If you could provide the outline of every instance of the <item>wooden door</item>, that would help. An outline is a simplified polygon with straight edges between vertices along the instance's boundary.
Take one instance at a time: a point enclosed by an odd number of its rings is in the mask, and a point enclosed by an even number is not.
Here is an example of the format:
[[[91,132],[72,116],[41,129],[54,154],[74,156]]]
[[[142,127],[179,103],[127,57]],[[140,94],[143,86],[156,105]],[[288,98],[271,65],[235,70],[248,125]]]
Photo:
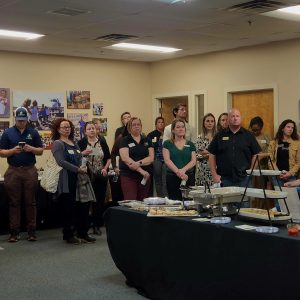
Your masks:
[[[161,103],[161,116],[165,119],[165,123],[166,125],[171,124],[174,118],[172,111],[176,104],[181,103],[185,104],[187,107],[187,111],[188,109],[188,96],[181,96],[179,97],[174,97],[162,98],[160,99]]]
[[[240,110],[242,119],[242,126],[248,129],[250,121],[253,117],[259,116],[264,120],[264,125],[263,132],[270,135],[272,137],[274,137],[274,109],[273,90],[257,90],[259,91],[236,92],[232,94],[232,107]]]

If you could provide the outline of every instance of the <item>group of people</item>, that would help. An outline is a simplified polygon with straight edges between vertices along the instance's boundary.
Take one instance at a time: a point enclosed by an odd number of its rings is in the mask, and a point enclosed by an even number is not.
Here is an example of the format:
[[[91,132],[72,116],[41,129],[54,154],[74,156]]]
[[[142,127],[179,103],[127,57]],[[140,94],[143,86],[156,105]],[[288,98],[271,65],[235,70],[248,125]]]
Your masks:
[[[155,130],[147,135],[143,133],[141,119],[125,111],[121,116],[122,126],[116,130],[114,143],[111,153],[104,137],[100,136],[99,125],[92,122],[86,122],[83,129],[84,136],[77,143],[74,138],[74,126],[70,120],[63,118],[55,119],[52,125],[52,138],[53,142],[52,153],[58,165],[62,167],[55,196],[61,206],[61,217],[63,229],[63,240],[71,244],[92,243],[97,240],[87,233],[92,226],[93,234],[101,234],[100,228],[103,224],[104,203],[107,193],[108,180],[111,187],[111,195],[114,203],[121,200],[141,200],[153,195],[178,200],[182,199],[180,188],[184,186],[222,184],[222,186],[245,186],[249,184],[246,170],[255,167],[256,155],[261,152],[270,152],[270,159],[260,160],[260,167],[281,170],[280,184],[286,186],[300,186],[298,175],[300,167],[300,142],[295,122],[291,120],[284,120],[280,125],[274,139],[263,133],[263,120],[257,116],[251,120],[248,129],[242,128],[240,111],[234,108],[220,115],[217,122],[213,114],[209,113],[204,116],[200,135],[196,138],[194,128],[187,123],[187,109],[185,104],[179,103],[173,109],[174,120],[166,127],[163,116],[155,119]],[[0,157],[7,157],[9,166],[4,176],[4,184],[9,200],[10,228],[9,242],[17,242],[20,237],[20,214],[21,200],[24,199],[27,220],[28,241],[36,241],[36,203],[35,194],[38,184],[38,180],[35,156],[43,153],[42,143],[38,132],[28,124],[29,113],[23,106],[15,110],[15,125],[4,132],[0,141]],[[89,182],[92,188],[91,195],[81,197],[80,186]],[[108,176],[110,165],[114,168],[114,176]]]

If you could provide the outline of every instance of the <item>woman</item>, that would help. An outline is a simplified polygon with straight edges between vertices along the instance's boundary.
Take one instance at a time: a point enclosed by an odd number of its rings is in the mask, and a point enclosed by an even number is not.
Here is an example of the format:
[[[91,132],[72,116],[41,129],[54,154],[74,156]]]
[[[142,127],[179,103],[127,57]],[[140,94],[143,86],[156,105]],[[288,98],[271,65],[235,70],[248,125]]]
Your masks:
[[[263,133],[263,128],[264,124],[262,118],[258,116],[256,116],[250,120],[249,129],[254,135],[260,147],[261,147],[262,153],[268,153],[269,144],[271,139],[269,135]],[[261,159],[260,162],[261,169],[268,169],[268,163],[267,159]]]
[[[268,153],[268,149],[271,139],[269,135],[263,133],[263,128],[264,124],[262,118],[257,116],[250,120],[249,129],[255,137],[260,147],[261,147],[262,153]],[[271,183],[266,176],[261,178],[253,176],[253,187],[258,188],[264,188],[271,189]],[[251,201],[251,207],[259,208],[263,209],[270,208],[274,206],[274,202],[270,201],[264,201],[264,199],[254,198]],[[268,169],[268,158],[261,158],[260,161],[260,169]],[[259,166],[255,166],[256,168]]]
[[[228,114],[229,113],[225,112],[223,113],[218,117],[217,126],[217,131],[219,131],[223,129],[228,128]]]
[[[127,123],[129,135],[123,138],[120,143],[120,147],[119,151],[121,160],[120,163],[120,173],[121,185],[125,201],[126,200],[142,200],[149,196],[151,181],[152,165],[154,158],[154,149],[151,141],[142,135],[142,124],[140,118],[134,117]]]
[[[90,202],[81,203],[76,201],[77,175],[86,173],[88,169],[84,166],[81,166],[81,154],[79,148],[74,142],[74,126],[71,121],[63,118],[59,118],[54,121],[52,128],[52,135],[53,143],[52,152],[57,164],[63,168],[60,174],[58,185],[58,200],[61,204],[62,212],[63,234],[63,240],[71,244],[79,244],[80,242],[89,243],[97,241],[88,235],[88,222]],[[77,232],[77,237],[75,237],[75,232]]]
[[[280,175],[281,183],[295,180],[300,168],[300,145],[299,136],[298,136],[295,122],[289,119],[282,121],[279,127],[274,140],[271,141],[268,150],[270,154],[272,163],[275,169],[282,171],[282,174]],[[269,168],[272,169],[272,166],[269,162]]]
[[[36,100],[35,99],[32,103],[31,110],[31,114],[29,118],[29,123],[32,127],[38,129],[42,129],[38,127],[40,127],[38,115],[39,115],[38,106],[38,104]]]
[[[207,149],[214,136],[216,132],[216,124],[214,114],[208,113],[203,117],[202,128],[202,132],[196,140],[195,142],[196,148],[196,155],[198,162],[196,172],[196,185],[203,185],[207,184],[212,185],[213,183],[212,175],[211,175],[209,163],[208,164],[209,153]]]
[[[167,190],[169,198],[175,200],[182,200],[180,188],[182,181],[188,186],[192,186],[195,182],[194,173],[193,171],[196,164],[196,152],[195,145],[191,142],[186,140],[185,136],[186,130],[185,126],[185,122],[181,120],[175,119],[171,125],[171,140],[166,140],[163,144],[163,155],[165,163],[167,167],[167,173],[166,178],[167,186]]]
[[[103,220],[104,206],[107,188],[108,174],[108,169],[111,162],[109,148],[107,144],[105,139],[98,137],[97,132],[96,125],[92,122],[87,122],[84,126],[85,137],[77,143],[82,153],[87,159],[87,165],[89,170],[89,174],[91,179],[93,188],[96,198],[96,202],[92,203],[92,215],[91,215],[94,234],[101,234],[100,228],[103,224]]]

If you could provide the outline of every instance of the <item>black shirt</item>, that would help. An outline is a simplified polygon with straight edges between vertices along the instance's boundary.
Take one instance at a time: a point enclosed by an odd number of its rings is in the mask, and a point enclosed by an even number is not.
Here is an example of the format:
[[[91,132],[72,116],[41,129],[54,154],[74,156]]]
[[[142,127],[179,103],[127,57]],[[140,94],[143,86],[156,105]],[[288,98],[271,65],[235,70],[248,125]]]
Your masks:
[[[153,148],[153,144],[152,143],[148,138],[141,136],[141,138],[140,143],[138,143],[133,139],[131,135],[128,135],[121,140],[119,149],[124,148],[128,148],[129,152],[129,157],[135,161],[138,161],[143,159],[149,156],[149,148]],[[121,159],[120,162],[120,170],[121,174],[131,175],[135,175],[139,174],[138,172],[131,170]],[[142,166],[143,169],[150,173],[151,173],[152,169],[152,165],[147,165],[149,166]]]
[[[279,170],[282,170],[289,171],[289,147],[290,143],[280,141],[278,144],[277,155],[276,164]]]
[[[246,176],[246,170],[250,168],[251,164],[252,156],[260,152],[261,149],[255,138],[253,134],[244,128],[241,127],[235,134],[228,128],[222,130],[217,133],[214,137],[207,150],[212,154],[216,156],[216,160],[217,172],[221,177],[225,177],[230,178],[234,181],[238,181],[242,179]]]
[[[154,147],[155,153],[155,159],[158,160],[163,161],[162,146],[163,136],[163,132],[157,131],[159,130],[155,130],[151,132],[146,136],[152,141]]]

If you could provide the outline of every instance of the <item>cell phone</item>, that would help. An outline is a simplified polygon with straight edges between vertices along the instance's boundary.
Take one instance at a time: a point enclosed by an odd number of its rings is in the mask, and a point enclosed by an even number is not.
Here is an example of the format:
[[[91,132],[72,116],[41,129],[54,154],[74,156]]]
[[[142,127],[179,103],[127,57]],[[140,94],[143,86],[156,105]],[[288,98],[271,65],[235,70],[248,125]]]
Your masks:
[[[26,143],[24,142],[20,142],[19,141],[18,146],[22,148],[24,147]]]

